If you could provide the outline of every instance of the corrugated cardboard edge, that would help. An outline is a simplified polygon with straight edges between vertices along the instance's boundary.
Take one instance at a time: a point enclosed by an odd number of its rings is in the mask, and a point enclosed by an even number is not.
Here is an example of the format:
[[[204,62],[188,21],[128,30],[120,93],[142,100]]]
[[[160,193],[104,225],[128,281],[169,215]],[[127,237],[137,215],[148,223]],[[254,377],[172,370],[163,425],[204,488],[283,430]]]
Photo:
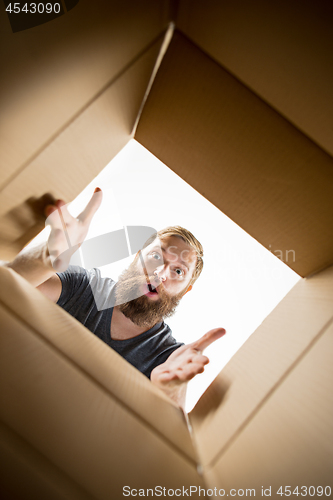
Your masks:
[[[296,285],[234,356],[207,390],[189,416],[198,447],[202,465],[208,468],[212,467],[222,457],[257,416],[283,384],[289,379],[303,361],[312,351],[333,322],[333,267],[309,279],[303,280]],[[216,399],[221,391],[220,385],[224,382],[230,385],[221,401],[215,404]],[[318,420],[318,426],[325,417],[327,409],[323,403],[323,412]],[[313,365],[314,375],[321,368],[317,365]]]

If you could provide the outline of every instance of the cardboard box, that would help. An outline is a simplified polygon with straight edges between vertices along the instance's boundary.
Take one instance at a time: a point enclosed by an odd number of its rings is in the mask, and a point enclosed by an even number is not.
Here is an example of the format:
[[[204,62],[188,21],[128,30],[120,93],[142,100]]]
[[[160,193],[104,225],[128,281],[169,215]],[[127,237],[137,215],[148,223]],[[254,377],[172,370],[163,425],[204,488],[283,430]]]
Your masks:
[[[6,498],[122,498],[124,485],[139,490],[157,486],[190,491],[193,498],[199,498],[199,487],[218,495],[247,496],[246,489],[254,489],[256,496],[279,498],[290,489],[311,497],[315,487],[332,487],[332,431],[333,239],[332,98],[332,7],[326,2],[204,2],[96,2],[81,1],[62,17],[31,29],[13,34],[4,10],[1,19],[4,76],[1,81],[4,113],[0,205],[1,259],[11,258],[41,225],[38,213],[34,220],[31,199],[38,200],[46,193],[71,200],[133,136],[262,244],[284,254],[294,249],[296,260],[286,262],[303,278],[277,307],[225,367],[189,415],[190,429],[181,411],[136,370],[74,320],[9,269],[0,268],[1,352],[1,494]],[[169,20],[174,20],[177,29],[152,83]]]

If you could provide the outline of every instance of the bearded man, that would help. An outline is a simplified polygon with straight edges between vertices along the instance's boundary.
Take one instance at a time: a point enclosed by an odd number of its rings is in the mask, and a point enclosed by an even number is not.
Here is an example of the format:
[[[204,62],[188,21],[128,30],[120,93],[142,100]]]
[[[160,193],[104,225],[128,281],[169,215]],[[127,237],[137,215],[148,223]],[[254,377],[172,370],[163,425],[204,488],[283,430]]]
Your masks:
[[[90,223],[102,200],[102,191],[97,187],[92,198],[77,219],[70,215],[64,202],[60,200],[45,209],[52,229],[47,243],[31,250],[24,250],[11,262],[6,264],[24,277],[50,299],[62,307],[102,340],[138,369],[180,406],[184,409],[187,382],[197,374],[202,372],[209,359],[201,353],[207,346],[226,333],[222,328],[213,329],[193,344],[183,345],[175,340],[164,320],[172,315],[182,297],[189,291],[200,274],[203,266],[203,251],[201,245],[191,232],[178,226],[166,228],[153,236],[137,254],[132,264],[121,275],[117,284],[110,278],[102,278],[99,269],[86,270],[77,266],[69,266],[70,259],[86,237]]]

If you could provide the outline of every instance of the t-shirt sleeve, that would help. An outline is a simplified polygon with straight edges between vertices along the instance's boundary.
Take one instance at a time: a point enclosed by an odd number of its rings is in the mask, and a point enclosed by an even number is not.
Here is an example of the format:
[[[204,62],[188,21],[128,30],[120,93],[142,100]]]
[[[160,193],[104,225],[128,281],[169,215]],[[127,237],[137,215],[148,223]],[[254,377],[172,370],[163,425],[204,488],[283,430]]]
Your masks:
[[[57,303],[59,306],[64,307],[76,296],[84,291],[89,283],[89,276],[88,271],[83,268],[79,266],[69,266],[67,270],[61,273],[57,273],[61,281],[62,287],[61,293]]]

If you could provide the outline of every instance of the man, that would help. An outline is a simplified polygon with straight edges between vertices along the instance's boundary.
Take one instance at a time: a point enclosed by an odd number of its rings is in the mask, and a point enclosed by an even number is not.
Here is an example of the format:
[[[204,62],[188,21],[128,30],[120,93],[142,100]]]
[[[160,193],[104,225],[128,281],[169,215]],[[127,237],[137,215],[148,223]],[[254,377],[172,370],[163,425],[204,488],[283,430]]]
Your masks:
[[[201,353],[210,344],[226,333],[222,328],[211,330],[199,340],[189,345],[183,345],[176,342],[164,320],[173,313],[181,298],[189,291],[202,270],[202,247],[190,232],[177,226],[158,232],[136,256],[130,267],[122,273],[117,284],[109,278],[102,279],[97,269],[88,271],[77,267],[69,266],[70,258],[85,239],[91,220],[102,202],[102,191],[96,187],[93,197],[77,219],[70,215],[63,201],[59,200],[45,209],[51,228],[48,244],[29,250],[24,250],[8,265],[24,277],[50,299],[57,303],[75,317],[106,343],[151,379],[152,383],[162,390],[181,407],[184,408],[187,382],[203,370],[209,359]]]

